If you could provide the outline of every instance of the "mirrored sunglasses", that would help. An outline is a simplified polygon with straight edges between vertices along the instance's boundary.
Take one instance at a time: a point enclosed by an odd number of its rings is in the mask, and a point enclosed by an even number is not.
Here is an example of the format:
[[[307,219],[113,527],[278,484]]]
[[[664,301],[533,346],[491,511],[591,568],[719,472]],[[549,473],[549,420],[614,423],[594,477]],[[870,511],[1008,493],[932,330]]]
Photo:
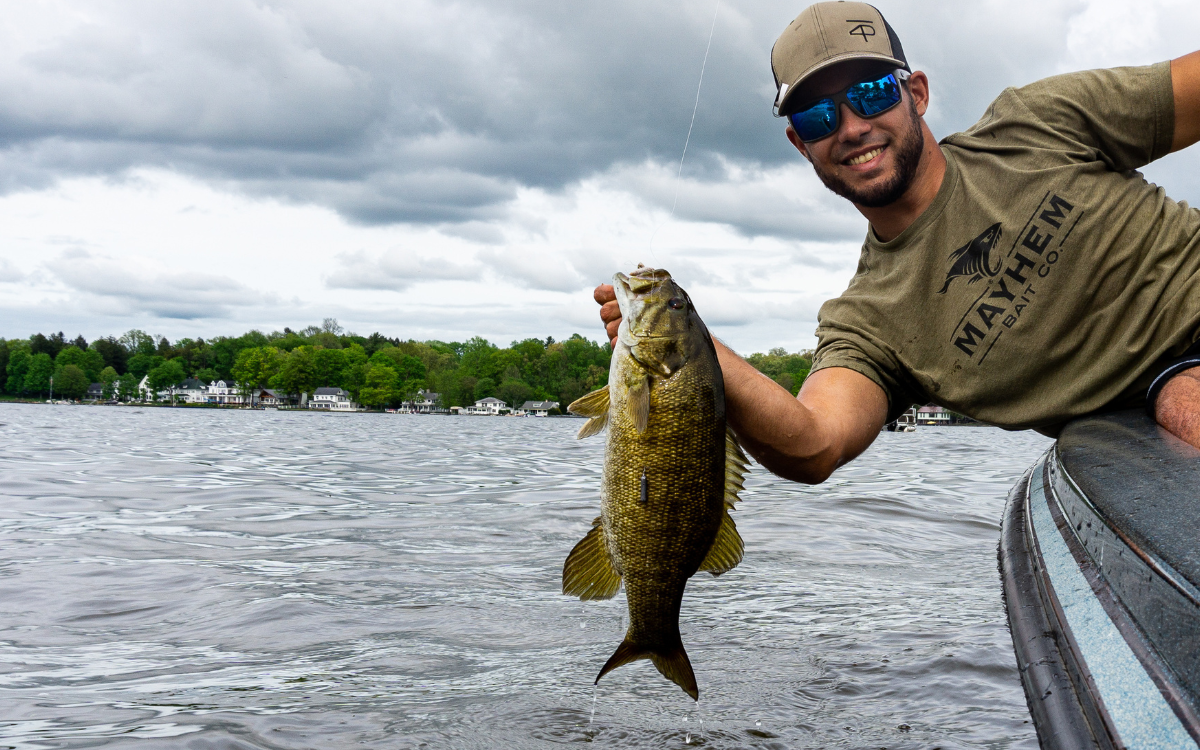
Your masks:
[[[898,70],[875,79],[854,83],[841,92],[808,104],[796,112],[787,116],[793,128],[803,142],[812,142],[829,136],[838,129],[840,117],[840,104],[844,102],[860,117],[869,118],[879,115],[899,104],[902,99],[900,82],[908,77],[906,71]]]

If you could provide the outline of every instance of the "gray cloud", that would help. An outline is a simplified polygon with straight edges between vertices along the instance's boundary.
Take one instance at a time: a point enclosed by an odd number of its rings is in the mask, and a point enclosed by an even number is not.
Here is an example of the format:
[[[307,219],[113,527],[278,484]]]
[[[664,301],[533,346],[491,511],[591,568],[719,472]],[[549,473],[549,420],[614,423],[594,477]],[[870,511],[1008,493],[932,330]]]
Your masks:
[[[357,223],[472,224],[497,221],[522,186],[558,190],[590,176],[643,164],[674,165],[688,124],[713,4],[651,4],[636,0],[567,5],[553,0],[468,1],[442,4],[364,0],[342,3],[241,0],[133,0],[90,5],[84,22],[66,6],[31,6],[40,23],[0,28],[0,191],[45,186],[68,174],[118,175],[138,166],[164,166],[248,192],[330,207]],[[721,5],[681,191],[679,217],[730,224],[745,234],[837,240],[852,234],[847,212],[818,196],[802,198],[734,176],[738,169],[756,173],[798,161],[768,109],[773,93],[767,55],[775,36],[803,6],[760,2]],[[1002,88],[1097,60],[1094,29],[1115,25],[1075,0],[966,5],[950,0],[882,5],[912,61],[932,74],[934,98],[929,120],[939,136],[970,125]],[[1146,9],[1125,57],[1101,63],[1140,63],[1195,47],[1186,31],[1200,21],[1200,11],[1179,6],[1172,17]],[[649,201],[662,206],[669,187],[657,180],[628,180],[627,186]],[[1164,182],[1195,172],[1194,160],[1164,169]]]
[[[234,308],[259,305],[274,300],[274,295],[264,295],[228,277],[201,272],[174,273],[147,275],[131,270],[127,264],[80,250],[69,250],[44,265],[54,278],[72,290],[81,293],[88,308],[101,315],[122,316],[149,314],[155,317],[186,320],[229,317]]]
[[[484,269],[476,262],[456,263],[441,257],[425,255],[402,249],[396,249],[376,257],[370,257],[363,253],[342,254],[337,257],[339,267],[325,278],[325,283],[328,288],[357,289],[370,289],[400,291],[420,282],[456,280],[461,281],[475,281],[481,278]]]

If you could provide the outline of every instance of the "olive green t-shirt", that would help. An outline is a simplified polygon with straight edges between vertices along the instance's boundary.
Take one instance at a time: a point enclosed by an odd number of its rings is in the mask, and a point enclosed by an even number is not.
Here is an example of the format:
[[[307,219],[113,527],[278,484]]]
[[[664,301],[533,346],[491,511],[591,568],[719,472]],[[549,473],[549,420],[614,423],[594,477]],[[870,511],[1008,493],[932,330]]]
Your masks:
[[[1034,428],[1052,435],[1070,418],[1100,409],[1138,405],[1158,360],[1181,354],[1200,334],[1200,211],[1172,199],[1134,170],[1169,152],[1174,130],[1174,107],[1169,64],[1090,71],[1057,76],[1001,93],[976,125],[941,141],[948,167],[935,201],[899,236],[885,244],[868,231],[855,276],[844,293],[820,308],[813,370],[844,366],[865,375],[888,392],[890,420],[914,403],[930,402],[1008,429]]]

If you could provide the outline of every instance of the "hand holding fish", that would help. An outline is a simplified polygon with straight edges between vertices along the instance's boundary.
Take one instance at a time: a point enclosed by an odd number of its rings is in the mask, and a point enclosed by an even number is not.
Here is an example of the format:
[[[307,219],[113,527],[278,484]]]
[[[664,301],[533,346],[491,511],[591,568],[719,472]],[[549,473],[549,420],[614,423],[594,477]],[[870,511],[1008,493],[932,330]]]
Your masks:
[[[600,284],[594,291],[594,300],[601,305],[600,314],[601,319],[605,326],[611,348],[615,351],[617,343],[617,334],[622,316],[616,297],[614,285],[609,284]]]

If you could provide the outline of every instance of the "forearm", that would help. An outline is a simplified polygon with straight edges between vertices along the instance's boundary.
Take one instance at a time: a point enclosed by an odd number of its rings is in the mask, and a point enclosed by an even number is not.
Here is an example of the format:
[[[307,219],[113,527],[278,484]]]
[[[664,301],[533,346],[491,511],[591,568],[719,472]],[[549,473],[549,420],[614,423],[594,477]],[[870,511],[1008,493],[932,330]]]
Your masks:
[[[868,446],[882,426],[886,411],[886,398],[879,388],[854,372],[849,375],[867,382],[866,388],[878,391],[877,396],[868,392],[855,401],[841,399],[844,383],[836,383],[836,393],[806,388],[798,399],[719,342],[715,342],[725,382],[727,418],[747,451],[768,470],[787,479],[814,484],[824,481],[835,469],[860,453]],[[862,384],[850,383],[852,389]]]

